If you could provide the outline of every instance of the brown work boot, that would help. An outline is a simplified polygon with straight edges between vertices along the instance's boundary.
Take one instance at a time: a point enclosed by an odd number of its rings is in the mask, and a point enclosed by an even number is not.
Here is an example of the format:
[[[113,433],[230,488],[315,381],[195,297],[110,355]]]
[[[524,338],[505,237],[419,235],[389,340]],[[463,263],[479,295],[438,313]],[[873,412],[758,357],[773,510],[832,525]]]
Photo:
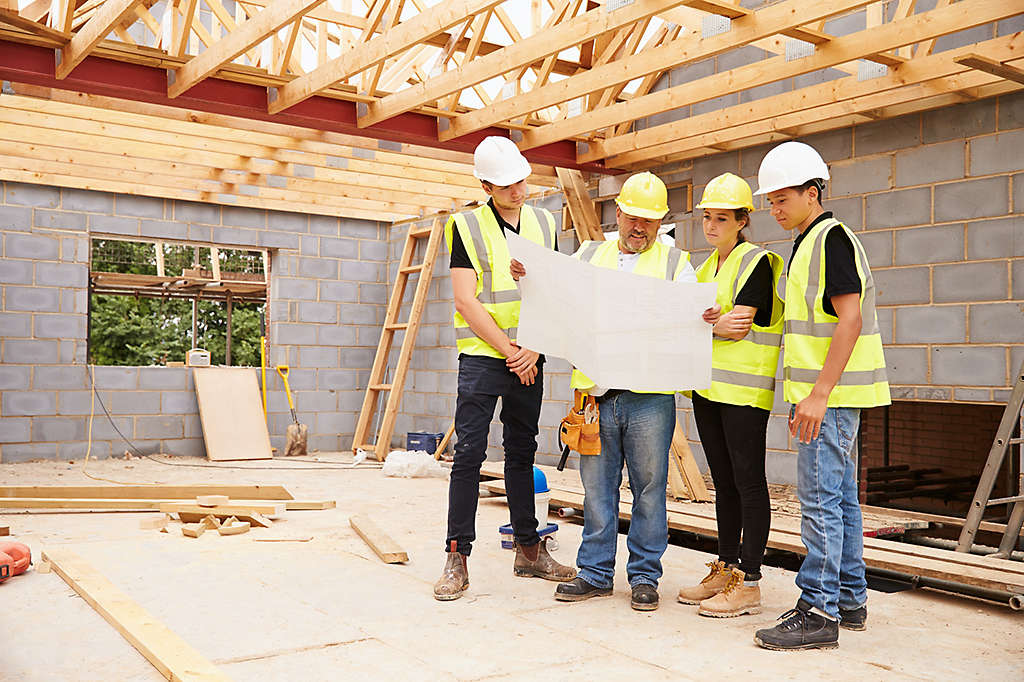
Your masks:
[[[434,598],[440,601],[448,601],[458,599],[469,586],[467,559],[466,555],[459,554],[456,549],[456,542],[452,540],[450,550],[447,554],[446,562],[441,578],[434,584]]]
[[[546,546],[547,539],[543,539],[540,543],[530,546],[516,545],[516,553],[514,563],[514,574],[523,577],[538,577],[557,582],[567,582],[576,577],[576,568],[560,564],[548,553]]]
[[[725,588],[729,580],[730,569],[724,562],[715,560],[706,564],[710,569],[709,573],[698,585],[691,587],[684,587],[679,590],[678,601],[684,604],[696,604],[717,594]]]
[[[744,584],[745,573],[737,568],[732,568],[728,577],[728,581],[724,589],[714,596],[700,602],[698,613],[705,616],[722,618],[761,613],[759,585],[755,584],[749,586]]]

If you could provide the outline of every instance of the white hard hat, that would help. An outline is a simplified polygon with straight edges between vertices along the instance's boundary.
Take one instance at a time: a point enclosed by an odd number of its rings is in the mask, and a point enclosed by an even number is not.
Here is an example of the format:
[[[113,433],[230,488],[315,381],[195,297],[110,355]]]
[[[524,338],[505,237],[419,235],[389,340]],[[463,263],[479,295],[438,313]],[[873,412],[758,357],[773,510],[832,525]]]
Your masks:
[[[532,172],[531,166],[513,141],[505,137],[488,136],[476,148],[474,154],[474,176],[481,181],[485,181],[497,186],[509,186],[527,178]]]
[[[828,180],[830,176],[827,165],[815,149],[804,143],[790,141],[779,145],[769,151],[761,162],[758,173],[758,190],[753,194],[762,195],[789,187],[798,187],[812,180]]]

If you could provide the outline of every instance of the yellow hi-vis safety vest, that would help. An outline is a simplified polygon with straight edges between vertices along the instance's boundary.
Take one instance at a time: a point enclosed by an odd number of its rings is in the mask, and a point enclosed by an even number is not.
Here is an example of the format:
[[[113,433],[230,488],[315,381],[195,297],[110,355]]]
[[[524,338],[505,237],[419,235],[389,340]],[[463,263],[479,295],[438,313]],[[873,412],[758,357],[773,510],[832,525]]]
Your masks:
[[[822,221],[809,230],[793,257],[787,277],[785,307],[784,398],[791,403],[798,403],[809,395],[825,361],[839,317],[824,312],[822,300],[825,284],[825,243],[829,229],[845,230],[854,248],[855,262],[861,286],[860,300],[862,321],[862,330],[839,382],[832,391],[827,402],[829,407],[870,407],[890,404],[891,400],[882,345],[875,308],[875,286],[863,246],[852,232],[837,220],[829,218]]]
[[[779,255],[747,242],[741,242],[734,247],[720,267],[717,248],[696,271],[698,282],[713,282],[717,284],[716,303],[721,306],[722,315],[733,309],[737,296],[762,258],[767,258],[772,268],[772,290],[773,300],[769,326],[754,325],[742,340],[714,337],[712,345],[712,381],[710,389],[695,391],[706,399],[733,405],[750,406],[770,410],[774,401],[775,378],[783,332],[783,304],[777,289],[785,264]]]
[[[646,251],[641,253],[633,270],[633,274],[643,275],[673,281],[689,262],[690,256],[688,252],[655,241],[654,245]],[[597,266],[615,270],[618,266],[619,244],[618,239],[609,241],[585,241],[573,256]],[[571,388],[585,391],[595,386],[595,382],[578,370],[574,369],[571,378]],[[673,394],[675,390],[643,392],[648,393]]]
[[[457,228],[463,244],[477,275],[475,296],[513,343],[515,343],[520,312],[520,293],[510,273],[511,260],[506,239],[493,211],[486,203],[471,211],[451,215],[445,227],[445,237],[450,253],[453,239],[453,229]],[[554,249],[556,234],[554,218],[548,210],[524,205],[520,212],[520,235],[548,249]],[[506,358],[503,354],[475,335],[462,315],[456,310],[454,314],[454,322],[457,350],[461,354]]]

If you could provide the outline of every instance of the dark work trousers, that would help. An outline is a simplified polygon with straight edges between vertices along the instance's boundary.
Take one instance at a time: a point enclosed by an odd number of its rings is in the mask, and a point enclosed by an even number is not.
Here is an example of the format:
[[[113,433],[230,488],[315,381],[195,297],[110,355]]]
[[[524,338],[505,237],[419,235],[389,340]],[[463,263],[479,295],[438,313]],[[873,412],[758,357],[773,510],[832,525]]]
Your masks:
[[[490,426],[499,396],[502,403],[499,418],[503,425],[504,469],[508,504],[515,542],[527,547],[539,543],[535,513],[533,466],[537,445],[538,425],[543,389],[543,373],[540,364],[534,384],[526,387],[507,367],[504,359],[462,354],[459,358],[458,392],[455,416],[455,431],[458,439],[455,447],[449,489],[448,532],[445,550],[450,550],[451,541],[456,540],[458,552],[469,556],[475,536],[475,522],[479,493],[481,464],[485,461]]]
[[[696,424],[715,487],[719,551],[719,560],[729,564],[737,564],[750,580],[758,579],[770,528],[770,502],[765,473],[766,435],[769,411],[757,407],[733,405],[709,400],[694,392],[692,399]],[[739,547],[742,533],[742,551]]]

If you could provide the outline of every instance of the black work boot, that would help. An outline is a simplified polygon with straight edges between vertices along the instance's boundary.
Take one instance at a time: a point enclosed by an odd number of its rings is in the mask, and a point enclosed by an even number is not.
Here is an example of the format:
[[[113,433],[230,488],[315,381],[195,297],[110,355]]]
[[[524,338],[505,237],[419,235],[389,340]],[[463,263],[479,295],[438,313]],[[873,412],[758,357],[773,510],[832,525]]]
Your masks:
[[[640,583],[632,587],[631,600],[631,606],[634,610],[643,611],[648,611],[657,610],[659,603],[659,595],[657,589],[652,585],[644,583]]]
[[[555,599],[561,601],[573,602],[582,601],[594,597],[610,596],[613,592],[613,588],[603,588],[593,585],[582,578],[578,576],[567,582],[562,583],[557,586],[555,592]]]
[[[459,598],[469,585],[467,557],[456,550],[457,543],[451,540],[451,547],[447,554],[446,562],[441,576],[434,586],[434,598],[440,601],[451,601]]]
[[[758,630],[755,635],[754,642],[765,649],[786,651],[818,648],[829,649],[838,647],[838,621],[826,618],[811,611],[812,605],[801,599],[795,608],[786,612],[779,617],[780,623],[773,628]]]
[[[839,606],[839,627],[849,630],[860,631],[866,630],[867,612],[866,604],[854,609],[845,609]]]

